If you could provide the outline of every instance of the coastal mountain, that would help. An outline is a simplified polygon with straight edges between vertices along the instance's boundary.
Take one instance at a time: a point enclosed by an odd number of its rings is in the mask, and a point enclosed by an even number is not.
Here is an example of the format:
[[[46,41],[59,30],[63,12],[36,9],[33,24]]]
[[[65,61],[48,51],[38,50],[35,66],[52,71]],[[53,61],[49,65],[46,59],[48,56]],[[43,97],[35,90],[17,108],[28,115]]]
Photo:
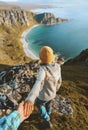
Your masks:
[[[7,6],[1,6],[0,9],[0,63],[2,67],[1,66],[1,70],[4,65],[11,65],[20,63],[24,63],[26,61],[30,61],[31,58],[27,57],[23,49],[22,42],[21,44],[20,38],[22,34],[23,31],[37,24],[41,24],[50,25],[62,22],[64,20],[60,18],[59,19],[54,17],[54,15],[50,13],[36,14],[29,11],[24,10],[17,6],[13,6],[9,5]]]
[[[19,8],[15,8],[17,9],[10,9],[4,10],[0,10],[0,25],[4,24],[9,25],[13,25],[11,24],[16,25],[18,23],[22,25],[26,25],[29,26],[29,23],[31,15],[32,14],[28,13],[25,11]]]
[[[74,58],[69,60],[67,63],[68,64],[80,64],[87,65],[88,67],[88,49],[86,49],[82,51],[79,55]]]
[[[41,24],[50,25],[60,23],[64,21],[68,21],[68,19],[61,18],[57,18],[51,13],[43,13],[41,14],[35,15],[34,18],[37,22]]]
[[[20,38],[22,34],[23,31],[27,29],[36,24],[36,22],[33,17],[33,15],[29,10],[28,12],[23,10],[19,7],[12,6],[8,6],[8,9],[7,6],[2,6],[2,8],[0,8],[0,58],[1,70],[6,64],[6,66],[20,63],[23,63],[28,60],[29,62],[31,58],[27,57],[23,49],[23,46],[20,40]]]
[[[28,11],[22,10],[21,8],[17,7],[13,7],[13,9],[4,9],[0,10],[0,25],[4,24],[7,25],[14,25],[18,24],[25,25],[29,26],[30,22],[30,19],[34,19],[37,23],[41,24],[50,25],[63,22],[64,21],[68,21],[68,19],[59,18],[55,18],[55,16],[51,13],[45,13],[39,14],[37,15]]]

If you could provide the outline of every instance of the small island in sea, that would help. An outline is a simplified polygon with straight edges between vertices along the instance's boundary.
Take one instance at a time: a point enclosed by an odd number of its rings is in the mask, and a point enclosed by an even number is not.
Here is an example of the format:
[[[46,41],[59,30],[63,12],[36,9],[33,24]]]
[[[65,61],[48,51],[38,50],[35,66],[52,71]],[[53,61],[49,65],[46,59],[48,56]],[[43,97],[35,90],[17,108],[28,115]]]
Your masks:
[[[64,21],[68,21],[68,19],[60,18],[55,18],[54,14],[48,13],[36,14],[30,11],[26,11],[20,8],[21,7],[12,6],[8,6],[8,8],[4,6],[0,10],[0,71],[1,69],[0,76],[0,94],[2,91],[4,86],[6,90],[11,87],[14,86],[21,88],[21,91],[24,92],[24,84],[25,86],[25,91],[30,91],[28,87],[33,85],[36,77],[37,71],[39,68],[39,63],[37,57],[34,56],[34,60],[33,58],[33,54],[30,49],[25,42],[25,37],[30,30],[31,29],[37,25],[43,24],[48,25],[56,24],[60,23]],[[51,120],[53,124],[53,130],[57,129],[58,130],[87,130],[88,124],[88,72],[88,49],[87,49],[83,51],[78,56],[72,59],[65,63],[62,67],[62,73],[63,81],[62,85],[58,94],[66,98],[72,104],[73,110],[73,116],[62,115],[62,116],[58,113],[53,112],[52,115]],[[26,130],[32,129],[33,130],[43,130],[43,128],[40,124],[42,121],[39,115],[39,113],[35,105],[35,110],[30,118],[26,121],[20,125],[19,130],[24,130],[26,127]],[[20,97],[19,93],[15,93],[14,97]],[[0,110],[0,115],[5,114],[4,111]],[[28,76],[31,77],[28,81]],[[31,73],[32,77],[28,75]],[[37,68],[35,70],[35,68],[37,64]],[[31,68],[31,72],[30,70],[29,68]]]

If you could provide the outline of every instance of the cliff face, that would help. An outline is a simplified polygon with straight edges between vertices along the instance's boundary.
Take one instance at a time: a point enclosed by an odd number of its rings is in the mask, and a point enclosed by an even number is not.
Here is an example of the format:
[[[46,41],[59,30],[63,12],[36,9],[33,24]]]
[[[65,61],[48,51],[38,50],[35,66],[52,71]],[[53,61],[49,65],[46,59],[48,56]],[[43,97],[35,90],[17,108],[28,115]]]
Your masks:
[[[28,12],[25,11],[19,8],[14,8],[16,9],[13,8],[11,9],[4,9],[0,10],[0,25],[4,24],[7,25],[14,25],[12,24],[16,25],[18,23],[22,25],[26,25],[29,26],[30,24],[30,19],[32,19],[36,20],[37,23],[49,25],[59,23],[64,21],[68,21],[68,19],[59,18],[55,18],[55,16],[51,13],[44,13],[36,15],[32,13]]]
[[[43,24],[50,25],[58,23],[65,21],[68,21],[68,19],[59,18],[55,18],[55,16],[51,13],[44,13],[36,15],[35,14],[34,18],[38,23]]]
[[[67,62],[69,64],[79,64],[88,65],[88,49],[86,49],[82,51],[79,55],[72,59]]]
[[[22,25],[25,25],[29,26],[30,22],[29,23],[31,15],[32,14],[30,14],[25,11],[21,9],[9,9],[7,10],[0,10],[0,25],[4,24],[8,25],[12,25],[12,24],[16,25],[18,23]]]
[[[49,13],[38,14],[38,15],[33,13],[29,11],[26,11],[20,8],[21,7],[6,6],[1,8],[0,9],[0,64],[10,65],[19,63],[23,63],[23,61],[25,62],[28,58],[24,52],[22,45],[19,40],[22,32],[27,29],[27,28],[32,26],[36,24],[41,24],[50,25],[55,24],[62,21],[63,20],[59,18],[55,18],[55,16],[53,14]]]
[[[27,57],[23,49],[23,47],[20,41],[20,37],[23,31],[27,29],[29,27],[33,26],[35,24],[35,20],[33,18],[33,14],[29,11],[30,12],[25,11],[18,7],[11,7],[5,8],[7,7],[4,7],[0,8],[0,65],[4,64],[7,65],[18,64],[19,62],[21,63],[25,62],[25,58],[27,59],[31,59]]]

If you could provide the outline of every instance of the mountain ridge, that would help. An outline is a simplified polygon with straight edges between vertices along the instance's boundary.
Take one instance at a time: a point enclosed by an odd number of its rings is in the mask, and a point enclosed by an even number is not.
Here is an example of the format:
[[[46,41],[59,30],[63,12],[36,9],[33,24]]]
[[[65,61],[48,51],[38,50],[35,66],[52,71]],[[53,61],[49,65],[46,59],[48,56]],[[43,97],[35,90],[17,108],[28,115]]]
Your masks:
[[[60,23],[64,21],[68,21],[68,19],[64,18],[55,18],[55,16],[51,13],[46,13],[36,14],[29,11],[26,11],[22,9],[19,7],[12,7],[12,9],[1,9],[0,12],[0,25],[4,24],[9,25],[13,25],[17,23],[18,23],[29,26],[30,17],[31,18],[35,20],[40,24],[50,25]]]
[[[40,15],[40,16],[43,14],[36,14],[29,11],[26,11],[20,8],[21,7],[13,6],[8,6],[8,8],[0,8],[0,56],[1,54],[0,60],[1,68],[5,66],[6,65],[13,65],[18,63],[22,63],[28,61],[30,61],[31,58],[27,57],[23,49],[22,44],[20,41],[20,36],[21,38],[22,32],[23,32],[27,29],[37,24],[50,25],[63,22],[63,19],[62,21],[60,20],[58,21],[53,14],[49,13],[48,12],[46,17],[46,13],[44,13],[42,18],[41,22],[39,22],[34,18]],[[46,22],[45,24],[45,20],[46,18]],[[51,17],[52,15],[52,19]],[[13,50],[14,48],[14,52]]]
[[[86,49],[82,51],[81,51],[79,55],[69,60],[68,60],[66,64],[77,64],[84,65],[88,66],[88,48]]]

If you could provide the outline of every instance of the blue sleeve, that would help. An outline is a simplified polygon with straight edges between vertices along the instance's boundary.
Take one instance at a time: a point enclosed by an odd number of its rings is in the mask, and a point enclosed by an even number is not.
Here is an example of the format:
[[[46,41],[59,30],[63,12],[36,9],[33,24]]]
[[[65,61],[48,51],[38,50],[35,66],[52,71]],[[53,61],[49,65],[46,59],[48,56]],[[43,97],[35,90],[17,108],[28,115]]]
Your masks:
[[[0,130],[17,130],[17,129],[19,126],[21,122],[21,118],[18,111],[13,111],[12,113],[7,116],[5,116],[1,118],[0,119]]]

